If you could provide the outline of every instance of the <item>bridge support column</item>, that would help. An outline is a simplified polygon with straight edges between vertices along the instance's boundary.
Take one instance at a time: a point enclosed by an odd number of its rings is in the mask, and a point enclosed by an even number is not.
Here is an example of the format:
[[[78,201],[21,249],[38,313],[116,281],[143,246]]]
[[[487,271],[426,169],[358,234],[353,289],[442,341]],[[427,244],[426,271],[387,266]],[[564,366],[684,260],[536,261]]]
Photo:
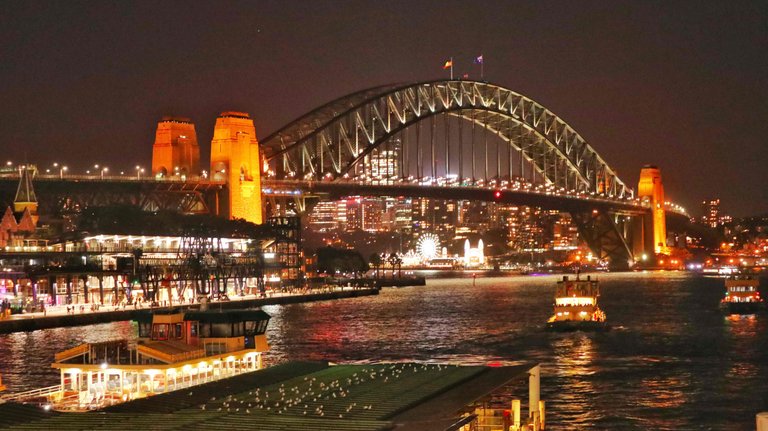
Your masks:
[[[649,219],[643,224],[647,231],[651,229],[650,235],[644,235],[643,238],[649,237],[653,240],[645,245],[645,253],[650,255],[661,254],[669,255],[670,251],[666,241],[665,199],[660,170],[657,166],[647,165],[641,169],[640,177],[638,187],[638,196],[650,209],[650,214],[644,218]],[[650,223],[652,229],[647,228]]]
[[[602,211],[594,210],[587,213],[575,212],[571,213],[572,218],[577,226],[579,233],[595,255],[601,260],[608,260],[610,268],[621,269],[629,267],[633,262],[632,254],[625,237],[624,229],[619,226],[620,222],[625,222],[620,216]]]

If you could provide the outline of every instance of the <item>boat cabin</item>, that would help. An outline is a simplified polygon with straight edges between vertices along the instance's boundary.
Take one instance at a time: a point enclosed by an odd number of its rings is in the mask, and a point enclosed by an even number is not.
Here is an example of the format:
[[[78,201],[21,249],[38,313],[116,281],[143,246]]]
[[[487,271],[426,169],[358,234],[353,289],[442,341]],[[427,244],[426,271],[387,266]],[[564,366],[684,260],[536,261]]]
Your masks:
[[[570,320],[579,320],[600,321],[605,320],[605,315],[598,307],[597,302],[600,294],[598,280],[587,276],[586,279],[580,279],[577,275],[576,279],[571,279],[567,276],[563,276],[562,280],[557,283],[555,298],[555,303],[553,321]]]
[[[725,302],[731,302],[735,303],[744,302],[761,302],[759,290],[759,281],[758,279],[746,276],[737,276],[726,279],[725,286],[726,284]]]
[[[264,368],[262,354],[270,349],[265,335],[270,316],[261,310],[236,310],[145,313],[137,315],[139,338],[134,344],[124,339],[98,343],[86,343],[56,354],[52,367],[61,370],[61,383],[42,395],[55,410],[89,410],[133,399],[180,389]]]

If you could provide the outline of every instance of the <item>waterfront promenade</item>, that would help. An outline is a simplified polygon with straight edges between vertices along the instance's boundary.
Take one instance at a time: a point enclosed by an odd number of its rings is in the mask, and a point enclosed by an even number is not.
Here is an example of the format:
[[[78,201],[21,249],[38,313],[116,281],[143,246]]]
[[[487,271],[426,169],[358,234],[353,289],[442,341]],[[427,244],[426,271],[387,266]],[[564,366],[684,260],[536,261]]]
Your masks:
[[[77,326],[120,321],[131,320],[138,311],[152,310],[165,311],[172,309],[200,309],[200,302],[186,303],[176,303],[165,306],[159,306],[151,307],[146,305],[136,304],[122,306],[103,306],[95,307],[91,304],[78,304],[71,306],[62,306],[48,307],[45,312],[24,313],[11,315],[5,318],[0,318],[0,334],[63,327]],[[292,293],[286,292],[276,292],[263,297],[252,295],[239,296],[223,301],[207,302],[208,309],[215,309],[248,308],[269,305],[277,305],[330,300],[375,295],[379,294],[379,288],[373,287],[334,287],[321,289],[303,290]]]

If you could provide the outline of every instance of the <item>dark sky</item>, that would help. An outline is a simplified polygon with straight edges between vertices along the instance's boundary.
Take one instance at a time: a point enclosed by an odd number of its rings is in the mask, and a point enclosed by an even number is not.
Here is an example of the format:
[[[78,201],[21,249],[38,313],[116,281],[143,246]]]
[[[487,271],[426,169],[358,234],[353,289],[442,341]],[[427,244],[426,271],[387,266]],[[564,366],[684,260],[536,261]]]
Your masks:
[[[661,166],[668,197],[698,214],[701,199],[720,196],[725,210],[738,216],[768,213],[768,1],[658,1],[434,1],[224,1],[194,2],[165,0],[146,2],[4,1],[0,5],[0,148],[5,159],[48,165],[56,160],[81,169],[96,162],[128,170],[137,163],[149,166],[157,119],[168,114],[191,117],[195,121],[203,158],[207,160],[213,123],[220,110],[245,110],[254,117],[258,136],[263,137],[296,117],[325,102],[360,89],[393,82],[411,82],[448,77],[440,66],[453,55],[457,74],[479,74],[471,58],[484,54],[486,79],[533,98],[564,119],[588,141],[634,188],[642,165],[650,163]]]

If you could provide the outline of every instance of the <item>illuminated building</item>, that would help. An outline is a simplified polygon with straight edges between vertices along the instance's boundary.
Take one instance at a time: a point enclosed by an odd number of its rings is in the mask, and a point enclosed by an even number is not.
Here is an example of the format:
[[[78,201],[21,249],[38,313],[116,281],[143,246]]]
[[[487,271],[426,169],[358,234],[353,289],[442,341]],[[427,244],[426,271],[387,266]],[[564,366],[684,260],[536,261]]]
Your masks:
[[[398,162],[401,145],[400,139],[392,139],[373,150],[365,158],[365,175],[367,179],[375,184],[388,184],[396,180],[400,173]]]
[[[0,247],[14,246],[15,247],[22,247],[29,242],[28,238],[32,236],[36,231],[37,225],[39,218],[37,210],[38,206],[37,198],[32,185],[32,177],[34,173],[34,167],[22,167],[19,169],[20,175],[20,179],[13,205],[13,211],[10,206],[6,208],[5,212],[0,220]]]
[[[384,230],[382,226],[382,217],[384,210],[384,201],[380,198],[363,198],[361,204],[361,208],[362,230],[369,232],[376,232]]]
[[[721,213],[720,204],[720,199],[710,199],[702,202],[702,209],[703,211],[702,222],[706,225],[714,228],[729,223],[733,221],[732,217]]]
[[[261,159],[253,121],[247,113],[229,111],[221,114],[217,119],[214,130],[214,134],[211,145],[211,178],[215,180],[225,180],[228,184],[229,214],[223,214],[232,219],[242,219],[259,224],[263,222],[261,188]]]
[[[155,140],[153,147],[152,168],[152,175],[165,177],[172,176],[197,176],[200,172],[200,153],[194,124],[187,118],[164,117],[157,125]]]
[[[362,211],[361,198],[357,197],[352,198],[348,198],[343,201],[344,205],[345,216],[346,222],[344,226],[345,231],[349,232],[362,229]]]
[[[346,204],[339,201],[320,201],[313,209],[309,216],[309,223],[312,230],[319,232],[329,232],[339,229],[342,223],[346,221]]]
[[[463,262],[465,267],[477,267],[485,265],[484,244],[482,239],[479,240],[477,247],[473,248],[471,246],[469,239],[465,239],[464,248]]]

